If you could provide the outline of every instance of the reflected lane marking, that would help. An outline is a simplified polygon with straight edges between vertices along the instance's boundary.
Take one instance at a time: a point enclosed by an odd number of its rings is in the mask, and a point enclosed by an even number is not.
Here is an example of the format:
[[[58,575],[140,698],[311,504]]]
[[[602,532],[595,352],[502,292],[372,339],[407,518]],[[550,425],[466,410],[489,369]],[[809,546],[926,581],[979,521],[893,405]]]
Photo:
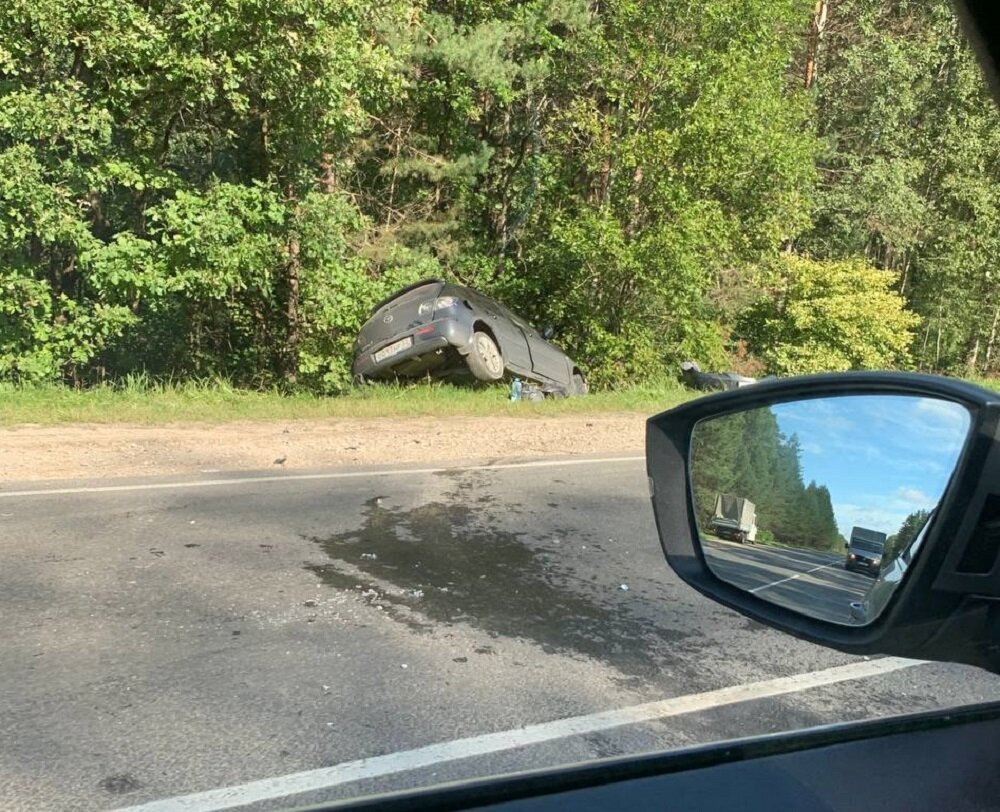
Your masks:
[[[332,766],[120,808],[119,812],[211,812],[328,789],[360,780],[377,778],[457,760],[502,752],[572,736],[591,734],[631,724],[641,723],[747,701],[787,694],[846,681],[878,676],[922,664],[926,661],[887,657],[691,695],[657,701],[625,708],[531,725],[520,728],[434,744],[410,750],[346,762]]]
[[[797,579],[804,575],[810,574],[819,570],[833,566],[840,563],[837,561],[815,567],[806,571],[800,572],[788,577],[760,586],[749,590],[750,593],[755,593],[786,582]]]

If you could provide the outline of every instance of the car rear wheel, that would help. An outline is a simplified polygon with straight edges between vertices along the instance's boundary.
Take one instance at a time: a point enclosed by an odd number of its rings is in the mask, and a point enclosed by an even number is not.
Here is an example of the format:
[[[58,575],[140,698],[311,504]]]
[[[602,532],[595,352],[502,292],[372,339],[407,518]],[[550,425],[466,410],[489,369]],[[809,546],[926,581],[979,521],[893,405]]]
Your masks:
[[[582,374],[578,373],[574,373],[572,377],[573,387],[573,394],[580,396],[588,394],[589,390],[588,384]]]
[[[471,350],[467,357],[468,366],[474,377],[482,381],[496,381],[502,379],[504,372],[504,360],[497,345],[491,336],[486,332],[478,331],[473,334]]]

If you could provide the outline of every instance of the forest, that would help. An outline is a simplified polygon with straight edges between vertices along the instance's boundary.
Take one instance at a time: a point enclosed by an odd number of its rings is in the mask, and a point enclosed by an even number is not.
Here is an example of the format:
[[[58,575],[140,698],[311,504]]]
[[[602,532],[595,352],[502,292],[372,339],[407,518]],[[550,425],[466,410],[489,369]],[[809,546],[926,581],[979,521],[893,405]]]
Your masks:
[[[756,506],[757,540],[843,553],[845,540],[836,523],[830,493],[826,485],[803,481],[800,440],[796,435],[786,436],[780,432],[777,419],[769,408],[758,408],[699,422],[692,437],[690,471],[697,519],[701,528],[708,527],[715,508],[717,494],[731,494],[749,499]]]
[[[221,378],[236,386],[338,393],[350,386],[351,343],[373,304],[397,287],[428,276],[454,279],[493,295],[537,324],[554,325],[557,342],[583,366],[596,390],[674,376],[682,359],[756,375],[870,368],[914,369],[983,378],[999,372],[1000,290],[994,276],[1000,264],[1000,120],[950,6],[940,0],[196,0],[5,0],[0,9],[0,381],[88,386],[138,373],[169,380]],[[793,440],[784,440],[781,474],[792,478]],[[809,484],[801,496],[820,503],[829,496]]]
[[[887,538],[883,559],[889,561],[895,560],[901,553],[905,552],[927,523],[931,515],[931,511],[921,509],[911,513],[906,517],[898,530]]]

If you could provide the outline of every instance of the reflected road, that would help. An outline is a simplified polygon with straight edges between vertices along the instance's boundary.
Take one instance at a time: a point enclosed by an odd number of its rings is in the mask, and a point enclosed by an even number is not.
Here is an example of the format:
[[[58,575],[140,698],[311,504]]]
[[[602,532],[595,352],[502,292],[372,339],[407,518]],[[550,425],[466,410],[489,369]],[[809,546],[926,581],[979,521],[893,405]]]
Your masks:
[[[830,552],[739,544],[706,538],[703,543],[708,562],[714,573],[724,580],[776,604],[807,613],[819,619],[853,625],[858,623],[850,617],[849,603],[864,599],[874,582],[869,576],[844,570],[844,555]]]

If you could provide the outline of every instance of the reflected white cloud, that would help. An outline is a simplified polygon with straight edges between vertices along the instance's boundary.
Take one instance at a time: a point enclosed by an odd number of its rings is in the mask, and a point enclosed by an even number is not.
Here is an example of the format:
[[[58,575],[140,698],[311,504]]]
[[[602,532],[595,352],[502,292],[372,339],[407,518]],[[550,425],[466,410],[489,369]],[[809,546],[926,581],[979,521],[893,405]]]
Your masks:
[[[918,488],[901,487],[898,492],[899,498],[906,503],[918,505],[922,508],[931,505],[935,502],[934,498],[926,494]]]
[[[949,401],[901,395],[881,396],[842,396],[772,406],[783,435],[795,434],[799,441],[803,479],[828,486],[840,534],[847,536],[855,525],[893,534],[911,512],[934,508],[947,484],[968,433],[970,417],[966,408]]]
[[[852,527],[864,527],[884,532],[891,535],[897,531],[907,517],[913,510],[892,510],[885,506],[848,504],[843,504],[836,505],[836,517],[843,536],[848,537]]]

